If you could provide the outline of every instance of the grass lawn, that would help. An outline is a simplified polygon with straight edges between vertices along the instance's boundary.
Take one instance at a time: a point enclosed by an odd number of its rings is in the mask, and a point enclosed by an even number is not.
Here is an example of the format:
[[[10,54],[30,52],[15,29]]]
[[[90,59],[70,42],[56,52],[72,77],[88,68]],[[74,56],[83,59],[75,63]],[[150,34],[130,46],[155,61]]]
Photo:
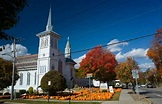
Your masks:
[[[120,93],[122,92],[116,92],[113,96],[113,98],[109,100],[112,101],[118,101],[120,96]]]
[[[36,99],[39,101],[32,100],[26,100],[22,99],[16,100],[18,99],[14,100],[10,101],[12,100],[6,100],[6,99],[2,101],[7,102],[12,102],[17,103],[30,104],[69,104],[69,102],[68,101],[64,102],[66,101],[59,101],[61,102],[57,101],[48,101],[50,102],[46,101],[40,101],[38,100],[40,99]],[[70,104],[89,104],[90,102],[84,102],[80,101],[76,102],[70,101]],[[100,102],[92,102],[90,103],[93,104],[100,104]]]

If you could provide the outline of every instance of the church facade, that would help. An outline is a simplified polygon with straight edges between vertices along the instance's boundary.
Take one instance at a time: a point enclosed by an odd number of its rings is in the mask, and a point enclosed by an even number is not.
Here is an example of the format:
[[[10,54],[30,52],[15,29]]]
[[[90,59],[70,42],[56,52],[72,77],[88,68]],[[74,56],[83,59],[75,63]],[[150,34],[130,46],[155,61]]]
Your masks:
[[[65,51],[64,55],[59,49],[58,46],[58,42],[60,38],[60,35],[53,31],[53,28],[51,20],[51,9],[50,9],[47,23],[46,28],[46,30],[35,35],[39,38],[39,41],[38,54],[28,55],[24,56],[20,56],[16,58],[16,65],[18,72],[20,78],[17,81],[15,86],[14,87],[15,90],[19,90],[23,89],[28,90],[29,87],[33,87],[35,90],[40,86],[42,77],[49,71],[52,70],[56,70],[62,74],[65,77],[67,85],[68,87],[71,78],[75,78],[74,73],[74,66],[76,63],[72,60],[71,55],[71,49],[69,40],[69,36],[65,47]]]

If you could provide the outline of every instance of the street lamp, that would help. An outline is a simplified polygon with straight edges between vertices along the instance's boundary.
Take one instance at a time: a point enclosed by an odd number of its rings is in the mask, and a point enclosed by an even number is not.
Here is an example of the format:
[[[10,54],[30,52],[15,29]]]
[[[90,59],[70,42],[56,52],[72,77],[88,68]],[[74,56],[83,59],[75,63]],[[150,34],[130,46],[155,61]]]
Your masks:
[[[50,88],[49,88],[51,84],[51,81],[48,81],[48,104],[49,102],[49,94]]]

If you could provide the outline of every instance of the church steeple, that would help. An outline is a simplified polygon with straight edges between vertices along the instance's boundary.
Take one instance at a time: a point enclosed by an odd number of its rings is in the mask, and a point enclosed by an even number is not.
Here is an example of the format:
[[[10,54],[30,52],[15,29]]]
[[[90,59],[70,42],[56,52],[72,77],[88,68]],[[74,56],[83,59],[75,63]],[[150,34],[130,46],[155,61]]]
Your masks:
[[[50,7],[48,19],[46,27],[46,31],[52,31],[53,29],[51,17],[51,7]]]
[[[65,58],[71,58],[71,49],[70,44],[69,37],[68,37],[65,49]]]

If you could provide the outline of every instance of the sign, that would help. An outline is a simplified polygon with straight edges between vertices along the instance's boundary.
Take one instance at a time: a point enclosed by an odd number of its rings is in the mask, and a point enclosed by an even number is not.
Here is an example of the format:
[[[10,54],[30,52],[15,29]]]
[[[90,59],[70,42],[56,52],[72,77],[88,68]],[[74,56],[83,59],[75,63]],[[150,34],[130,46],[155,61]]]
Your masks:
[[[91,78],[92,77],[92,73],[88,73],[87,76],[87,78]]]
[[[132,75],[134,79],[139,78],[138,71],[139,70],[132,70]]]
[[[100,90],[107,90],[108,88],[107,83],[101,83],[100,86]]]
[[[48,81],[48,85],[51,85],[51,81]]]
[[[112,93],[114,93],[114,91],[112,86],[109,86],[109,91]]]

